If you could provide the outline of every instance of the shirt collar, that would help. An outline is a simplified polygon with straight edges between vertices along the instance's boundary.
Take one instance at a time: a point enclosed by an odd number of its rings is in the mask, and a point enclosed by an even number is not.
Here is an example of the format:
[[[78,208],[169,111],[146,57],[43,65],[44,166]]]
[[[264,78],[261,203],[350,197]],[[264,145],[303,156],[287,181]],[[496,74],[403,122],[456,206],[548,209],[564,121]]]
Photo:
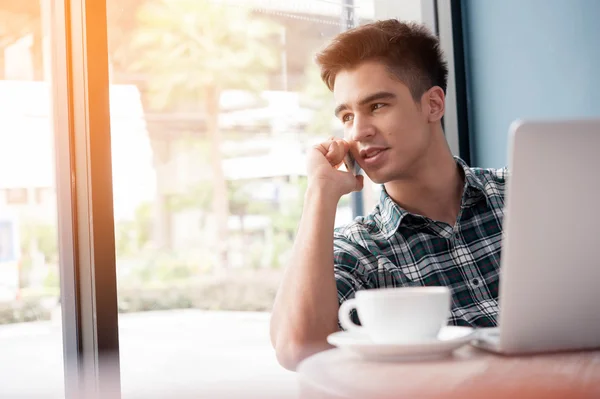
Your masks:
[[[469,188],[473,188],[480,192],[485,194],[485,190],[484,186],[482,182],[470,167],[460,158],[455,156],[454,158],[456,162],[462,169],[464,173],[465,179],[465,189]]]
[[[382,185],[379,209],[381,220],[381,231],[388,240],[398,229],[403,220],[408,216],[414,216],[394,202],[388,194]],[[477,196],[481,194],[487,199],[487,195],[485,195],[485,189],[483,183],[468,165],[463,160],[458,157],[454,157],[457,164],[461,167],[464,172],[465,180],[465,188],[463,192],[463,204],[465,201],[465,196]]]

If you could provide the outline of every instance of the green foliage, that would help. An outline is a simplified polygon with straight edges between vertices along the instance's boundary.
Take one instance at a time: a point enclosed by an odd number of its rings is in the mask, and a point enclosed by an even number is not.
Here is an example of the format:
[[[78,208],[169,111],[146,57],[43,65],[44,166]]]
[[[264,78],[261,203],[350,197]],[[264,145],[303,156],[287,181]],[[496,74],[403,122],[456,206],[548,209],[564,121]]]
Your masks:
[[[199,113],[197,130],[203,129],[211,141],[209,158],[213,177],[211,203],[218,226],[226,226],[228,222],[229,208],[226,183],[223,170],[221,148],[222,137],[218,127],[221,91],[225,89],[241,89],[255,91],[267,89],[268,72],[277,66],[280,26],[251,15],[250,10],[244,7],[235,7],[208,0],[150,0],[138,9],[135,31],[131,38],[129,50],[138,55],[129,65],[129,71],[144,74],[144,97],[147,108],[161,112],[171,110]],[[207,190],[203,187],[187,197],[178,196],[172,199],[169,208],[179,210],[194,206],[204,207],[208,201]],[[228,263],[226,246],[218,246],[217,267],[226,267]],[[218,242],[226,242],[227,229],[217,229]]]
[[[138,253],[146,247],[150,243],[152,231],[152,216],[153,208],[151,203],[142,203],[136,210],[134,220],[121,221],[115,222],[115,243],[117,256],[130,256]]]
[[[270,311],[274,300],[281,276],[281,271],[263,270],[250,271],[232,271],[224,275],[214,276],[204,274],[191,278],[181,279],[153,284],[120,284],[118,291],[118,309],[120,313],[191,308],[207,310],[256,311]],[[23,299],[10,302],[0,303],[0,324],[47,320],[51,318],[51,306],[44,306],[44,302],[51,303],[56,302],[58,291],[55,289],[50,291],[38,292],[23,292]]]
[[[248,209],[252,201],[250,194],[247,188],[247,184],[242,181],[228,181],[229,202],[230,206],[231,213],[238,215],[244,215],[248,213]]]
[[[209,211],[212,203],[213,193],[213,186],[211,181],[205,181],[200,184],[195,185],[188,188],[185,193],[168,195],[167,206],[168,210],[174,213],[181,212],[186,210],[195,209]]]
[[[270,267],[274,269],[278,269],[286,266],[285,264],[288,259],[289,258],[285,255],[289,255],[291,250],[293,246],[293,240],[287,232],[279,232],[274,234],[273,239],[273,243],[274,247],[273,249],[272,258],[270,262]]]
[[[41,298],[37,297],[32,297],[25,300],[4,303],[0,303],[0,324],[19,323],[43,320],[49,320],[51,317],[51,311],[41,305]]]
[[[306,177],[298,177],[297,186],[297,197],[292,201],[290,201],[282,206],[281,210],[276,211],[271,214],[275,233],[282,233],[290,237],[294,237],[298,223],[302,214],[302,210],[304,205],[304,198],[308,182]]]
[[[153,286],[186,280],[204,274],[210,270],[212,266],[210,258],[200,253],[195,253],[187,254],[179,252],[151,251],[137,254],[135,260],[123,261],[118,266],[120,271],[119,284],[127,286]],[[197,261],[202,258],[202,262]]]
[[[57,225],[48,223],[44,223],[39,221],[32,220],[24,222],[21,226],[21,249],[24,254],[28,254],[32,244],[34,241],[38,251],[44,255],[47,262],[56,263],[58,260],[58,242]]]
[[[131,41],[130,51],[140,55],[129,67],[133,71],[145,73],[149,77],[146,82],[150,95],[150,104],[153,109],[195,109],[206,100],[207,88],[260,90],[266,87],[266,71],[271,70],[277,66],[278,60],[274,39],[278,34],[279,26],[251,16],[248,9],[220,4],[210,0],[155,0],[144,3],[137,13],[137,27]]]
[[[46,263],[52,265],[58,263],[59,254],[58,253],[58,238],[57,225],[39,221],[40,220],[26,220],[21,224],[20,231],[21,260],[20,264],[19,281],[19,287],[27,287],[30,283],[30,274],[34,265],[34,260],[35,250],[42,254]]]
[[[275,297],[280,278],[280,272],[265,271],[245,272],[235,271],[219,277],[204,277],[150,287],[120,287],[118,300],[119,312],[125,313],[142,311],[193,308],[208,310],[263,311],[270,311]]]
[[[59,274],[58,265],[52,265],[54,266],[50,267],[46,276],[43,284],[45,289],[46,288],[51,290],[54,289],[59,289],[60,285]]]
[[[306,69],[306,74],[304,90],[301,93],[301,100],[306,106],[316,110],[306,130],[307,133],[314,135],[327,137],[340,134],[342,129],[341,124],[336,121],[333,113],[335,107],[333,95],[321,79],[319,69],[314,62],[310,62]]]
[[[284,267],[292,248],[298,225],[301,217],[304,204],[304,198],[308,182],[306,177],[299,177],[297,183],[297,195],[295,199],[283,204],[279,210],[272,210],[270,214],[273,225],[273,249],[272,258],[270,264],[272,268],[277,268]]]
[[[151,203],[144,203],[139,206],[135,212],[135,225],[136,235],[138,242],[138,247],[143,248],[151,241],[152,228],[153,208]]]

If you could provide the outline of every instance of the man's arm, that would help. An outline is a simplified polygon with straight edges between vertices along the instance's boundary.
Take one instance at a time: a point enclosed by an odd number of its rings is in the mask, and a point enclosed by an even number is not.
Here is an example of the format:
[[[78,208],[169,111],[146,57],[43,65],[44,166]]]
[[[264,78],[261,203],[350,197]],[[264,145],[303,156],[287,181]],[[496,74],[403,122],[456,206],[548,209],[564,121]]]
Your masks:
[[[326,341],[327,336],[338,329],[337,319],[338,305],[336,284],[334,274],[333,246],[334,223],[337,204],[342,195],[353,190],[362,189],[362,177],[356,177],[346,172],[338,171],[335,166],[339,164],[348,150],[347,145],[342,142],[330,141],[314,148],[313,153],[309,158],[309,183],[306,195],[304,208],[292,253],[291,262],[286,269],[274,303],[271,319],[271,341],[276,351],[278,362],[287,369],[294,370],[299,362],[308,356],[329,347]]]
[[[294,369],[301,360],[314,353],[328,348],[326,337],[338,329],[337,319],[338,303],[333,263],[333,238],[335,214],[338,200],[324,189],[317,187],[309,187],[306,194],[305,206],[292,253],[291,263],[285,271],[274,305],[271,322],[271,339],[281,365],[288,369]]]

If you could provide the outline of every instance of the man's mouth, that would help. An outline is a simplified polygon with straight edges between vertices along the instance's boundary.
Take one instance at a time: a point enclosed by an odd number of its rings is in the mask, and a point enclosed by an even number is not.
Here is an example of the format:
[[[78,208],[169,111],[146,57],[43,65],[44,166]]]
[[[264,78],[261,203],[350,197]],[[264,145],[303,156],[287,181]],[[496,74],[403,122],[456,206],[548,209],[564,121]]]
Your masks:
[[[387,148],[383,147],[370,147],[372,148],[367,148],[360,151],[360,155],[363,159],[367,160],[375,157],[385,150],[387,150]]]

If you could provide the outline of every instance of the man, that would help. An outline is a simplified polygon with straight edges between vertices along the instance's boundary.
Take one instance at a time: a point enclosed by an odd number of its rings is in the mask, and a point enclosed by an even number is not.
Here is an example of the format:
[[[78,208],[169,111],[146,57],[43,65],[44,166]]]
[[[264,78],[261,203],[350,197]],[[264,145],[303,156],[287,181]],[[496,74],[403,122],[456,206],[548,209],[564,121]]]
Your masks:
[[[314,147],[308,157],[308,185],[304,208],[293,250],[292,262],[286,270],[272,312],[271,337],[279,362],[288,369],[294,369],[304,357],[329,347],[325,337],[339,329],[337,312],[340,304],[362,289],[409,286],[448,286],[452,293],[452,310],[449,324],[472,326],[496,326],[501,239],[506,170],[471,169],[461,159],[453,157],[445,138],[441,123],[444,114],[447,68],[436,37],[423,26],[387,20],[359,27],[338,35],[317,57],[323,80],[333,93],[336,104],[335,114],[344,127],[345,140],[331,139]],[[338,169],[348,151],[373,182],[383,184],[380,202],[370,214],[334,231],[334,221],[337,204],[342,195],[362,189],[363,178]]]

